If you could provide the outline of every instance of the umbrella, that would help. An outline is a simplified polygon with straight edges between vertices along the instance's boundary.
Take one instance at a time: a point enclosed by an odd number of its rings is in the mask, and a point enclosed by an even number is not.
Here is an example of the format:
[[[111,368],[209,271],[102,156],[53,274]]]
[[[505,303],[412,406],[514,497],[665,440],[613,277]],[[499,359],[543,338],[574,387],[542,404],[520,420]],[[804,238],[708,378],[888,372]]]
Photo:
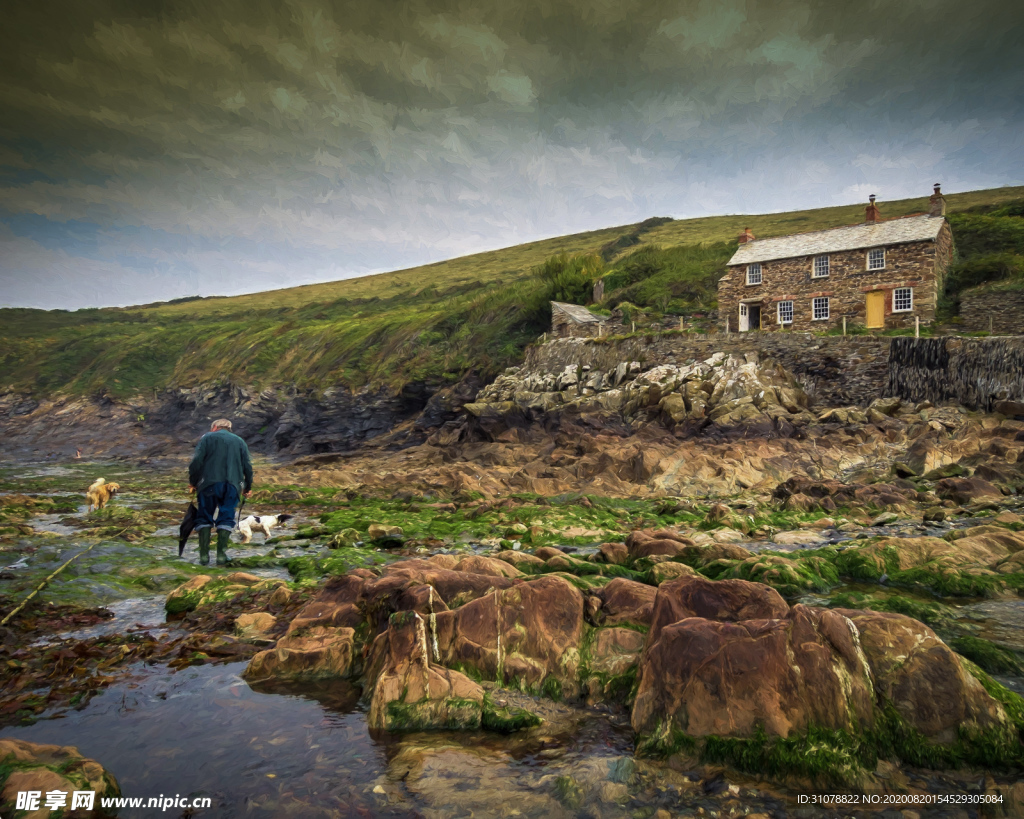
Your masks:
[[[198,514],[197,506],[195,502],[190,502],[187,508],[179,530],[179,557],[181,557],[188,539],[196,525]]]

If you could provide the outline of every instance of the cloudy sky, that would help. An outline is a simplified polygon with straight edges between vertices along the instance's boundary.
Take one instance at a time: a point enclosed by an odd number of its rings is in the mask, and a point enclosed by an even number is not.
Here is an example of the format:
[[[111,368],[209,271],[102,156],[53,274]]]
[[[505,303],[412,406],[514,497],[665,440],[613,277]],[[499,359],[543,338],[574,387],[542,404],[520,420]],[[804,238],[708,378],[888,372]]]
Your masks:
[[[677,217],[793,209],[927,194],[936,180],[947,192],[1024,183],[1024,4],[998,0],[799,1],[663,0],[422,0],[207,0],[47,0],[8,4],[0,34],[0,306],[71,307],[134,304],[189,295],[234,294],[395,269],[535,239],[666,215]]]

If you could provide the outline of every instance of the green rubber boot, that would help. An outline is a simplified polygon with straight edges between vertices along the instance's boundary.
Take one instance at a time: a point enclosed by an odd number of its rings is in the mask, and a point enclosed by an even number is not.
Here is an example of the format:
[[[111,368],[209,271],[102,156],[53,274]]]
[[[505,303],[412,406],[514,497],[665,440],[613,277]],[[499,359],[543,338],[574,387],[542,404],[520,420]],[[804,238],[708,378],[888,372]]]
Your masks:
[[[209,564],[211,536],[211,528],[205,527],[198,530],[199,550],[199,563],[204,566]]]
[[[229,561],[226,551],[227,546],[229,545],[231,532],[227,529],[218,529],[217,534],[216,559],[217,565],[227,565]]]

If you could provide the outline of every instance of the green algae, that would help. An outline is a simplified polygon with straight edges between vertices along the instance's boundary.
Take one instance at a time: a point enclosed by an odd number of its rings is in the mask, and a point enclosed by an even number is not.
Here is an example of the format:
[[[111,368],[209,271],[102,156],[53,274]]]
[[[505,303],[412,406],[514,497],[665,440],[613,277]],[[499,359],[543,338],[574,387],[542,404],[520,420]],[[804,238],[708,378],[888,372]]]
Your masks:
[[[1023,676],[1024,672],[1024,664],[1015,653],[992,642],[984,639],[972,636],[963,636],[949,641],[950,648],[969,660],[984,671],[990,674]]]
[[[867,593],[847,591],[835,595],[828,600],[827,605],[834,608],[862,609],[906,615],[922,622],[933,628],[949,628],[956,616],[954,609],[937,601],[917,598],[903,593]]]

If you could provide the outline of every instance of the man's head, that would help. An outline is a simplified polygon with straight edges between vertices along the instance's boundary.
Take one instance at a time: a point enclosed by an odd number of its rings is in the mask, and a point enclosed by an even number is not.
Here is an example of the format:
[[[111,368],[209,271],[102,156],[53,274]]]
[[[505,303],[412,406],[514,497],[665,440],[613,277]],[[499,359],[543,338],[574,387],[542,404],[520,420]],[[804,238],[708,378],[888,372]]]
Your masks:
[[[229,419],[218,419],[212,422],[211,427],[211,432],[214,432],[223,429],[230,431],[232,428],[232,423]]]

